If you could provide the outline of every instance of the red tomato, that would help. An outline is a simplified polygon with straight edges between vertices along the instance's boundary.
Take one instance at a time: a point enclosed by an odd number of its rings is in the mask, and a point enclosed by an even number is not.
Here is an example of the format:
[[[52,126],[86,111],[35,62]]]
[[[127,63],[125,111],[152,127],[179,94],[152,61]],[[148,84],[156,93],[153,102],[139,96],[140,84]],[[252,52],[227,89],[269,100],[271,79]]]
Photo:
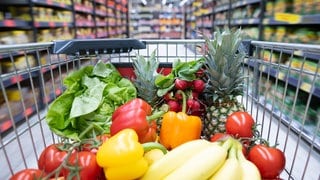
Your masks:
[[[230,134],[237,138],[252,138],[253,136],[253,130],[255,123],[253,118],[250,114],[246,112],[239,111],[233,113],[227,117],[225,125],[227,135],[228,134]]]
[[[215,142],[221,140],[223,140],[229,137],[230,137],[230,135],[223,133],[216,133],[212,135],[210,139],[211,142]]]
[[[269,179],[277,178],[284,169],[286,161],[284,153],[279,149],[274,147],[269,147],[265,145],[261,144],[259,144],[254,146],[250,149],[247,158],[257,166],[261,174],[262,178]]]
[[[57,146],[61,145],[59,144],[51,144],[51,145],[45,148],[42,152],[39,158],[38,163],[38,167],[39,169],[45,171],[43,172],[49,173],[53,172],[58,167],[59,167],[65,158],[67,154],[67,151],[63,151],[58,148]],[[60,172],[59,176],[63,175],[62,174],[62,172]]]
[[[97,162],[96,161],[96,154],[88,151],[79,151],[81,152],[76,152],[72,153],[69,159],[68,158],[69,165],[76,167],[79,167],[80,172],[79,173],[80,179],[83,180],[90,180],[94,179],[98,180],[102,178],[103,172],[102,168],[98,166]],[[72,178],[73,179],[77,179],[77,176],[69,177],[68,176],[72,174],[69,169],[64,169],[63,172],[65,178],[68,179]]]
[[[81,145],[81,149],[79,150],[86,151],[90,151],[96,153],[99,146],[104,142],[110,138],[110,134],[102,134],[97,136],[96,135],[96,139],[89,140],[89,142],[87,143],[85,143]]]
[[[38,169],[24,169],[14,174],[10,179],[11,180],[31,180],[40,179],[44,177],[45,177],[45,173],[42,171]]]

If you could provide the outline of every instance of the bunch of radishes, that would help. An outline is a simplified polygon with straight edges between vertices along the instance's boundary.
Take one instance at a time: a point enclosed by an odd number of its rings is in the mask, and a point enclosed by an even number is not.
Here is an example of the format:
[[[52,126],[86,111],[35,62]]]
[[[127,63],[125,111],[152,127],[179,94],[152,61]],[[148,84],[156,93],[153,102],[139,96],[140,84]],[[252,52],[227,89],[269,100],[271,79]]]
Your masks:
[[[183,91],[186,96],[187,102],[186,100],[187,108],[187,114],[198,115],[202,115],[200,114],[204,111],[204,107],[203,105],[199,99],[199,95],[202,93],[205,88],[205,82],[201,79],[196,79],[191,81],[187,81],[179,78],[176,78],[174,82],[174,88],[169,91],[164,97],[165,103],[169,106],[169,110],[172,111],[178,112],[182,110],[182,94],[177,90],[179,90]]]

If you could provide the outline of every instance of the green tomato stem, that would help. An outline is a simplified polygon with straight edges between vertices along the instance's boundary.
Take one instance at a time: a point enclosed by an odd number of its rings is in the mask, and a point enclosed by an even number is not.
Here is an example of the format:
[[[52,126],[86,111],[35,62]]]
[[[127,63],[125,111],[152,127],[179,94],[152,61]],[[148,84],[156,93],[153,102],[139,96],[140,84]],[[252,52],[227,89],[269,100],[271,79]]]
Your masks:
[[[146,142],[148,143],[143,143],[142,145],[144,149],[144,152],[147,152],[154,149],[158,149],[162,151],[164,155],[165,154],[167,153],[167,149],[161,144],[156,142]]]
[[[182,112],[185,113],[186,113],[186,96],[184,92],[182,90],[178,90],[177,93],[180,93],[182,96]]]
[[[147,118],[147,121],[149,121],[157,119],[161,117],[165,112],[166,111],[157,111],[152,114],[153,115],[147,116],[146,120]]]

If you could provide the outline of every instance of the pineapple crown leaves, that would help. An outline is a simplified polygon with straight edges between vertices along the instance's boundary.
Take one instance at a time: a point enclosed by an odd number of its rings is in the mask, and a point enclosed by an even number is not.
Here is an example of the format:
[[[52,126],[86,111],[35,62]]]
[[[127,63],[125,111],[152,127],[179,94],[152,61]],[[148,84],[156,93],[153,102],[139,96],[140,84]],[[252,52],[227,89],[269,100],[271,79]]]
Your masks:
[[[158,75],[158,74],[157,70],[159,66],[159,62],[156,57],[155,53],[155,49],[151,54],[149,58],[145,58],[144,56],[140,55],[137,54],[135,58],[132,59],[133,61],[134,72],[136,77],[133,81],[134,84],[137,89],[137,95],[152,105],[154,105],[158,102],[159,98],[157,95],[157,88],[155,84],[155,80]]]
[[[245,52],[241,48],[241,44],[244,34],[241,29],[235,30],[231,30],[227,28],[221,33],[218,29],[213,36],[213,40],[210,40],[208,37],[204,36],[206,48],[205,63],[206,69],[206,74],[208,78],[207,92],[214,92],[213,97],[215,99],[221,97],[225,98],[228,96],[232,97],[233,96],[241,95],[243,88],[243,80],[244,78],[241,73],[241,63],[245,57]]]

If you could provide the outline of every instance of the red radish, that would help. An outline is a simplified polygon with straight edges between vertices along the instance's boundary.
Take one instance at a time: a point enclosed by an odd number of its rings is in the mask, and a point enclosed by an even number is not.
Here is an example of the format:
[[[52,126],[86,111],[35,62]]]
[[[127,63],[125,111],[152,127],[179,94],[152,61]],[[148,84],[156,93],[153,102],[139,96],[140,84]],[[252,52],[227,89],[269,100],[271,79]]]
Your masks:
[[[193,82],[193,90],[199,93],[203,92],[203,91],[205,88],[205,82],[203,80],[199,79],[195,80]]]
[[[188,88],[188,81],[183,80],[179,79],[176,79],[175,82],[175,88],[179,90],[186,90],[184,89]]]
[[[168,100],[173,100],[174,98],[173,97],[173,93],[171,92],[167,92],[163,97],[166,102],[170,101]]]
[[[197,100],[192,99],[188,99],[187,101],[187,105],[190,110],[193,111],[198,111],[199,110],[201,105],[200,104]]]
[[[182,100],[183,98],[181,93],[176,92],[175,95],[176,100]]]
[[[167,103],[169,107],[169,110],[172,111],[178,112],[181,108],[179,103],[178,102],[173,100],[169,100]]]
[[[192,91],[192,98],[194,99],[198,99],[199,93],[194,91]]]
[[[199,69],[196,73],[196,77],[198,77],[199,78],[204,76],[204,69]]]

